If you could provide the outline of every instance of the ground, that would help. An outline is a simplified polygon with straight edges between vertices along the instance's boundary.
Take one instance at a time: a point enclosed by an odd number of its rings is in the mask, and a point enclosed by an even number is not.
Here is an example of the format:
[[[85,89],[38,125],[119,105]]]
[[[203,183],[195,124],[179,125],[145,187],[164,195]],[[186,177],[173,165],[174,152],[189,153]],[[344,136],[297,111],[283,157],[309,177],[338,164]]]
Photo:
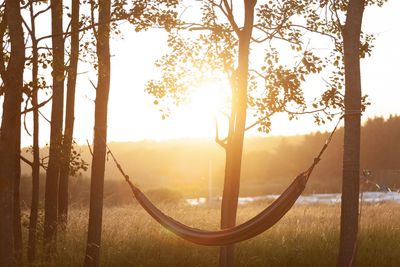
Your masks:
[[[236,266],[335,266],[338,248],[340,205],[320,205],[302,204],[296,206],[276,225],[256,238],[237,244]],[[180,239],[161,227],[134,202],[130,206],[106,208],[104,212],[103,237],[101,260],[103,266],[185,266],[217,266],[218,260],[218,248],[194,245]],[[363,204],[361,215],[357,264],[364,267],[373,266],[400,266],[400,205],[393,203]],[[70,213],[70,218],[67,234],[59,234],[58,255],[52,261],[46,263],[41,260],[39,266],[80,266],[82,263],[86,238],[87,212],[86,208],[75,208]],[[211,207],[192,207],[181,204],[161,204],[160,207],[169,215],[195,227],[206,229],[217,229],[219,220],[219,208],[217,204]],[[263,202],[257,202],[251,204],[240,206],[239,221],[243,222],[263,209],[269,203]]]

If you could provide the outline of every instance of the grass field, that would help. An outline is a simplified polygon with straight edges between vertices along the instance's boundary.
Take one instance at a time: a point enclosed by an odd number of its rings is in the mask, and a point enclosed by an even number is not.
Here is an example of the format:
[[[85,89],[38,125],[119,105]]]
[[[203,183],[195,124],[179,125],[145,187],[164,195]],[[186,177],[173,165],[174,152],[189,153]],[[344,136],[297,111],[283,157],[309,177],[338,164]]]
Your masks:
[[[335,266],[338,249],[339,217],[340,207],[336,205],[296,205],[281,221],[270,230],[255,238],[237,245],[236,266]],[[154,221],[136,204],[118,208],[106,208],[104,212],[103,237],[101,260],[103,266],[186,266],[217,266],[218,258],[218,248],[193,245],[176,237],[162,228]],[[364,205],[362,211],[361,226],[357,262],[359,267],[376,266],[400,266],[400,205],[392,203]],[[41,259],[39,266],[81,266],[84,254],[87,222],[87,211],[76,209],[70,212],[70,220],[67,234],[59,234],[58,253],[57,257],[46,263]],[[217,229],[219,220],[219,207],[191,207],[184,205],[165,204],[160,206],[165,212],[187,224],[200,228],[209,229]],[[240,206],[239,221],[243,221],[259,212],[268,203],[262,202]]]

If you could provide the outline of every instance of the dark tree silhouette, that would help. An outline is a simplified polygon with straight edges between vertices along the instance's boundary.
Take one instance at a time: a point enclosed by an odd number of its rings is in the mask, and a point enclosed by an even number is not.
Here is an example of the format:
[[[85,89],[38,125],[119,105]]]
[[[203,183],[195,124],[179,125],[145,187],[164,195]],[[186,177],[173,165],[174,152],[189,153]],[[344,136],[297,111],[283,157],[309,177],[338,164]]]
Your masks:
[[[1,74],[4,85],[4,98],[0,137],[0,214],[1,218],[0,223],[0,266],[11,266],[15,264],[14,259],[19,263],[21,255],[22,241],[20,220],[19,191],[20,169],[20,149],[21,105],[23,81],[23,74],[25,58],[25,47],[20,10],[19,1],[6,0],[5,3],[5,10],[2,17],[2,23],[6,20],[8,28],[9,38],[11,46],[10,58],[6,69],[3,61],[4,59],[2,54]],[[0,37],[3,39],[4,35]]]
[[[107,127],[107,111],[110,82],[110,45],[109,47],[111,6],[110,0],[99,0],[99,8],[98,17],[99,21],[97,39],[98,74],[98,79],[96,91],[95,110],[94,140],[93,143],[93,154],[91,171],[90,202],[88,232],[86,249],[86,253],[84,261],[84,266],[99,266],[101,238],[103,205],[104,176],[106,153]]]
[[[365,4],[365,0],[350,0],[347,11],[347,15],[343,33],[344,51],[345,81],[345,110],[346,114],[345,118],[344,139],[343,164],[342,198],[341,207],[341,223],[339,256],[337,266],[355,266],[356,244],[357,240],[358,226],[359,193],[360,173],[360,141],[361,117],[362,99],[361,88],[360,65],[360,40],[362,20]]]
[[[34,108],[33,111],[33,143],[32,148],[33,152],[32,171],[32,188],[31,207],[29,221],[28,246],[27,253],[29,262],[34,262],[36,255],[37,232],[39,201],[39,190],[40,162],[39,139],[39,108]],[[30,35],[32,43],[32,97],[31,101],[33,107],[38,106],[38,92],[39,88],[38,79],[38,71],[39,65],[38,61],[39,57],[38,52],[38,43],[36,37],[36,25],[34,13],[34,5],[32,0],[29,4],[30,20]]]
[[[111,21],[126,20],[135,26],[135,30],[138,31],[147,29],[153,25],[162,25],[167,28],[171,27],[174,23],[176,14],[169,9],[176,6],[177,2],[176,0],[169,1],[161,0],[154,1],[150,0],[144,1],[135,1],[133,6],[127,12],[124,8],[123,0],[120,4],[113,5],[112,13],[110,0],[100,0],[97,7],[93,2],[91,7],[93,12],[98,8],[98,18],[97,29],[93,28],[96,45],[96,50],[98,66],[98,78],[96,90],[95,111],[95,119],[93,149],[93,153],[91,170],[90,203],[88,233],[86,251],[84,262],[84,266],[99,266],[102,222],[104,181],[104,176],[106,153],[107,129],[107,110],[110,81],[110,29],[115,30],[115,24],[110,24]],[[97,25],[92,20],[92,26]],[[116,17],[111,18],[111,14]]]
[[[79,54],[79,9],[80,5],[79,0],[72,0],[71,21],[71,44],[70,63],[68,69],[67,90],[65,126],[62,147],[63,153],[60,171],[59,191],[58,202],[58,221],[61,226],[65,228],[66,227],[68,211],[68,183],[70,172],[70,162],[72,146],[74,124],[75,92]]]
[[[52,91],[53,91],[51,118],[50,146],[48,166],[46,174],[45,201],[44,238],[44,241],[48,248],[52,248],[55,244],[53,244],[56,240],[57,226],[58,194],[59,175],[61,160],[62,137],[64,96],[64,49],[63,26],[63,4],[62,0],[51,0],[51,17],[52,39],[52,48],[53,60],[52,65],[53,69],[52,73],[53,83]]]
[[[233,79],[232,85],[234,86],[232,100],[233,106],[232,111],[232,115],[230,119],[230,130],[227,138],[226,149],[226,159],[225,176],[223,194],[221,206],[221,228],[227,228],[235,226],[236,222],[238,200],[239,194],[243,147],[244,134],[246,126],[248,87],[248,81],[250,45],[253,28],[256,0],[244,1],[244,24],[242,29],[237,33],[239,42],[238,55],[238,66],[236,71],[237,75]],[[221,248],[219,266],[234,266],[234,244]]]

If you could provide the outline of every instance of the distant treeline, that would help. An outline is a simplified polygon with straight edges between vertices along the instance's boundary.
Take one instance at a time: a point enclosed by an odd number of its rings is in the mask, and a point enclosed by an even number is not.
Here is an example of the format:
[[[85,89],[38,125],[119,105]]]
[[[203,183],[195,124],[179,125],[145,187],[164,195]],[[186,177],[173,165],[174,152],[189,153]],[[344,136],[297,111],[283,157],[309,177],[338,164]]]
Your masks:
[[[260,151],[256,152],[254,151],[247,153],[244,159],[244,164],[243,181],[248,180],[248,184],[255,184],[265,182],[265,188],[269,187],[271,191],[277,193],[281,187],[283,183],[287,184],[296,175],[308,166],[319,151],[330,133],[316,133],[303,136],[303,141],[297,142],[293,142],[292,137],[282,138],[279,145],[276,146],[273,152]],[[400,117],[395,117],[391,116],[386,120],[379,118],[369,119],[364,125],[362,129],[361,140],[361,168],[371,171],[370,179],[380,184],[395,188],[400,187]],[[322,160],[316,168],[307,187],[307,192],[340,192],[341,188],[342,164],[343,138],[343,127],[336,132],[332,142],[323,156]],[[367,190],[375,189],[371,186],[363,187]]]
[[[224,166],[224,151],[213,142],[204,140],[175,140],[160,142],[149,141],[122,143],[111,143],[110,147],[125,170],[139,186],[149,193],[152,198],[157,201],[176,201],[180,196],[187,197],[207,196],[208,192],[209,173],[212,177],[213,196],[221,195]],[[242,174],[241,195],[245,196],[272,193],[280,193],[290,182],[295,176],[307,168],[323,145],[329,133],[315,133],[309,135],[289,137],[280,137],[250,138],[246,140]],[[372,171],[371,180],[393,188],[400,188],[400,117],[395,116],[387,119],[379,118],[369,119],[362,128],[362,139],[361,164],[362,168]],[[341,186],[341,179],[343,128],[339,128],[322,160],[315,170],[306,189],[306,193],[321,192],[340,192]],[[132,202],[128,187],[110,159],[106,167],[105,199],[107,204],[118,204]],[[89,181],[87,173],[83,173],[81,177],[70,177],[70,191],[71,205],[86,205],[88,201]],[[22,184],[23,201],[30,203],[29,189],[30,185],[30,169],[24,165]],[[90,154],[86,146],[81,147],[83,158],[90,164]],[[370,185],[365,190],[374,190],[374,186]],[[44,149],[43,156],[47,153]],[[44,180],[41,184],[43,189]]]

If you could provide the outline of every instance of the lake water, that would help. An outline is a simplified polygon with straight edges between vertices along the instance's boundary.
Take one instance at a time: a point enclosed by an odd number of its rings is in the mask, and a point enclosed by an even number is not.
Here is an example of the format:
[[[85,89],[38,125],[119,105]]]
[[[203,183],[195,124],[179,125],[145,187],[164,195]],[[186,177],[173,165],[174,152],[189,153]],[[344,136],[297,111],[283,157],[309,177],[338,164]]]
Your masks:
[[[332,194],[318,194],[304,195],[300,196],[296,202],[296,204],[314,204],[312,203],[321,204],[336,204],[341,202],[341,193],[334,193]],[[362,201],[365,202],[370,203],[391,202],[400,203],[400,192],[364,192],[362,196]],[[280,195],[263,195],[265,196],[245,197],[239,197],[239,204],[241,205],[249,203],[256,201],[265,200],[273,200],[277,199]],[[192,206],[203,205],[207,203],[207,198],[203,197],[198,198],[194,198],[186,199],[187,203]],[[214,201],[220,201],[221,199],[219,198]]]

